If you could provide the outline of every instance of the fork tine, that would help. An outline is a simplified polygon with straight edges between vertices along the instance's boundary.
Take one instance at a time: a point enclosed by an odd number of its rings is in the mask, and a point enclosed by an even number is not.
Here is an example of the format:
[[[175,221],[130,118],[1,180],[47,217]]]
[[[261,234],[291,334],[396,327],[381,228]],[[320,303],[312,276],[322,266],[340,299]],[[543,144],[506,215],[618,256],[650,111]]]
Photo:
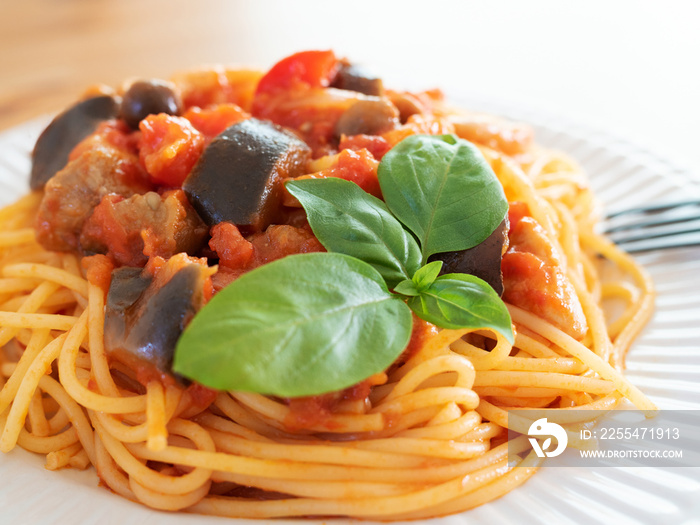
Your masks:
[[[636,253],[664,249],[687,247],[700,245],[700,214],[696,207],[700,206],[700,199],[650,205],[616,211],[607,215],[606,220],[607,226],[603,232],[609,235],[610,239],[629,253]]]
[[[615,226],[610,226],[605,228],[604,233],[611,234],[628,230],[638,229],[676,224],[695,221],[700,219],[696,214],[692,216],[673,218],[655,218],[650,220],[637,222],[631,222]]]
[[[632,244],[631,246],[621,246],[626,252],[631,254],[670,249],[684,248],[691,247],[700,246],[700,237],[696,237],[696,238],[688,240],[660,238],[655,239],[648,243],[641,243],[637,245]]]
[[[689,206],[700,206],[700,199],[694,199],[690,200],[642,206],[615,211],[607,214],[606,219],[612,219],[618,216],[636,214],[653,214]]]
[[[700,219],[696,217],[691,220],[697,223],[693,227],[687,228],[683,227],[669,228],[661,228],[644,230],[644,225],[639,224],[637,229],[643,232],[636,234],[627,230],[616,232],[622,235],[615,235],[616,231],[609,237],[618,244],[624,244],[644,240],[695,233],[700,233]]]

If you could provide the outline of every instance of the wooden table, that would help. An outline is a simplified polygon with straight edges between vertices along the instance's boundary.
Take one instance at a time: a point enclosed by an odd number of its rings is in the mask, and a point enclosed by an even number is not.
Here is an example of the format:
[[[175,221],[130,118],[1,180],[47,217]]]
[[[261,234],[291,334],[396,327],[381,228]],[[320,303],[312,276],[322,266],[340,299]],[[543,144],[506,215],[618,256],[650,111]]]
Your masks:
[[[202,63],[241,61],[244,55],[250,56],[238,42],[247,35],[241,13],[245,6],[244,2],[172,0],[1,0],[0,5],[0,130],[46,113],[56,112],[75,100],[86,87],[99,82],[115,86],[127,78],[168,76],[175,71],[189,68]]]

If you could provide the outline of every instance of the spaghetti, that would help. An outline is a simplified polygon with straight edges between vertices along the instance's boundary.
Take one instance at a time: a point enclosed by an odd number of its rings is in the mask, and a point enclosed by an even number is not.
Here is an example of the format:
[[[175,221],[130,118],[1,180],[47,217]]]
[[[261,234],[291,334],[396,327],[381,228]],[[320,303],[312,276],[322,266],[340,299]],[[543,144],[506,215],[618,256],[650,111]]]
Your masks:
[[[250,518],[340,516],[385,520],[420,519],[464,511],[497,498],[525,482],[541,464],[523,436],[508,444],[509,408],[571,408],[574,424],[587,421],[586,410],[611,410],[625,397],[642,410],[653,411],[656,407],[621,374],[626,351],[653,311],[653,286],[645,271],[596,231],[597,204],[578,165],[564,155],[532,145],[527,127],[449,108],[436,93],[386,92],[383,98],[404,114],[395,129],[340,138],[340,149],[361,145],[375,157],[408,134],[452,132],[477,144],[498,177],[510,202],[524,203],[560,259],[560,269],[579,303],[588,328],[582,338],[528,307],[508,303],[517,338],[512,346],[501,336],[488,330],[438,330],[427,326],[413,351],[368,385],[366,395],[340,397],[329,407],[310,405],[315,414],[301,414],[293,401],[246,392],[213,392],[151,377],[146,382],[131,366],[110,358],[105,348],[105,287],[96,272],[84,271],[78,252],[47,250],[35,240],[34,224],[43,196],[38,190],[0,211],[0,386],[0,450],[7,453],[17,445],[46,457],[46,469],[94,467],[102,483],[121,496],[157,509]],[[193,122],[212,107],[241,113],[254,107],[253,95],[259,74],[212,69],[175,77]],[[320,172],[335,154],[330,142],[321,140],[325,112],[305,139],[323,159],[310,161],[305,173]],[[318,106],[339,95],[322,86],[312,92]],[[602,307],[609,301],[624,302],[624,310],[614,318]],[[601,265],[611,266],[617,274],[612,282],[601,279]],[[511,429],[525,434],[531,421],[510,421]],[[508,463],[509,449],[522,452],[518,468]],[[292,117],[281,115],[281,123],[296,130]]]

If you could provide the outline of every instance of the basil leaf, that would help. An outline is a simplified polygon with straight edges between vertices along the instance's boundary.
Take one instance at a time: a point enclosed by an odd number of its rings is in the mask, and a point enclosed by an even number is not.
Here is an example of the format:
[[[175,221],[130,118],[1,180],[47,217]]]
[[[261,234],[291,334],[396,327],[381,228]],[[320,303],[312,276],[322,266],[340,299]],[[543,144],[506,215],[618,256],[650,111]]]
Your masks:
[[[462,274],[447,274],[437,278],[426,290],[422,290],[419,296],[408,298],[408,305],[415,312],[417,316],[440,327],[451,329],[466,328],[485,328],[492,329],[500,333],[513,345],[514,339],[510,315],[504,303],[492,288],[484,281],[472,275]]]
[[[439,136],[416,135],[407,137],[385,154],[379,166],[378,174],[380,186],[387,206],[397,218],[415,234],[421,245],[424,263],[434,253],[464,250],[477,245],[487,238],[504,219],[508,206],[502,187],[491,168],[477,148],[469,142],[450,135]]]
[[[433,261],[421,267],[414,275],[412,280],[415,284],[417,290],[421,291],[429,287],[437,278],[443,266],[443,261],[437,260],[438,261]]]
[[[413,280],[407,279],[402,281],[395,286],[394,292],[406,296],[416,296],[421,295],[415,284]]]
[[[288,191],[298,199],[306,211],[308,219],[314,233],[327,250],[353,256],[366,262],[378,270],[390,287],[405,279],[410,278],[420,266],[421,258],[420,248],[415,240],[391,214],[383,202],[364,191],[355,183],[337,178],[290,181],[286,186]]]
[[[329,253],[312,253],[285,257],[244,274],[221,291],[195,316],[178,341],[172,366],[175,372],[215,389],[245,391],[288,397],[314,395],[343,389],[389,367],[408,344],[412,327],[411,312],[401,298],[389,293],[380,274],[366,263],[345,255]]]

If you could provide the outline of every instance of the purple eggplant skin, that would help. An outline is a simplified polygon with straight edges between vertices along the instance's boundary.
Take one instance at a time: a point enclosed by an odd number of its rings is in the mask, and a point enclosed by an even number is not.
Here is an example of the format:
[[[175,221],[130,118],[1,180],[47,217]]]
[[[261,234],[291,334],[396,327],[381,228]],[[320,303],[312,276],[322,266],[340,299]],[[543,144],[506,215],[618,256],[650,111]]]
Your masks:
[[[30,186],[32,190],[40,190],[50,178],[66,166],[70,153],[76,145],[95,131],[100,123],[110,119],[118,118],[121,102],[118,97],[107,95],[101,95],[78,102],[57,116],[53,120],[41,134],[36,142],[32,155],[32,166],[30,178]]]
[[[152,277],[145,275],[142,268],[125,266],[113,270],[106,304],[107,312],[112,312],[122,314],[135,303],[152,282]]]
[[[487,282],[501,297],[504,291],[501,267],[502,257],[508,245],[508,232],[509,226],[507,216],[494,231],[486,239],[476,246],[465,250],[435,254],[429,257],[429,261],[442,260],[443,264],[440,274],[459,273],[471,274]]]
[[[269,122],[251,118],[232,125],[214,138],[204,151],[183,184],[183,188],[190,202],[202,219],[210,226],[226,221],[233,223],[246,232],[262,231],[276,219],[281,209],[283,186],[281,180],[303,174],[311,152],[309,147],[296,136]]]
[[[372,96],[381,96],[385,93],[382,80],[359,66],[344,62],[341,66],[331,84],[331,86],[340,89],[353,91]]]
[[[207,269],[199,264],[189,264],[176,272],[163,286],[155,287],[153,280],[142,268],[122,267],[113,271],[105,309],[105,349],[110,356],[126,364],[140,369],[152,367],[161,373],[172,375],[171,366],[176,344],[186,325],[203,305],[203,285]],[[175,376],[181,383],[182,378]]]

